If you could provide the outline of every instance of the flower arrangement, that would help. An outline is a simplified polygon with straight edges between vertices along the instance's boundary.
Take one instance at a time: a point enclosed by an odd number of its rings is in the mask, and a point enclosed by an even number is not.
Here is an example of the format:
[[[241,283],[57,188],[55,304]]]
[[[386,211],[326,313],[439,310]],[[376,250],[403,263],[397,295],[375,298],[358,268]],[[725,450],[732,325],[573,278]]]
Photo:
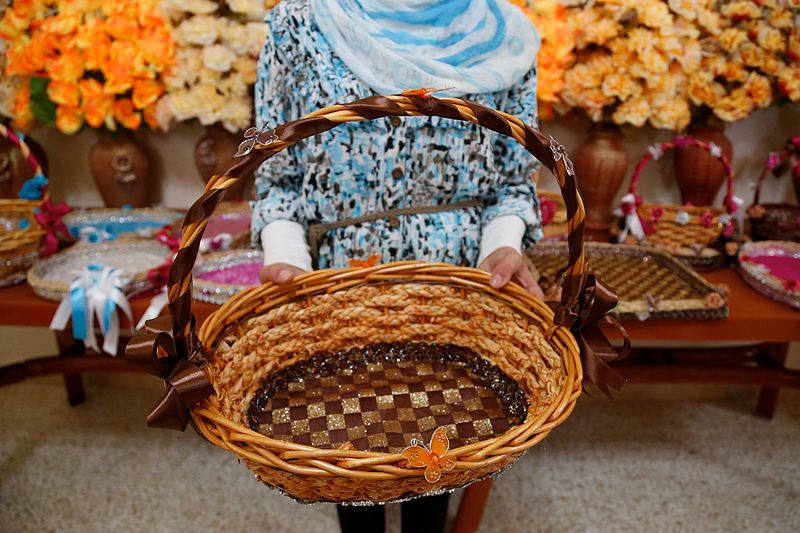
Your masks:
[[[266,37],[267,27],[262,21],[268,9],[278,2],[259,0],[163,0],[162,4],[175,27],[173,37],[177,45],[177,63],[166,79],[166,95],[158,106],[157,119],[162,128],[166,129],[175,121],[197,120],[204,125],[219,123],[233,133],[251,126],[253,105],[251,89],[256,80],[257,59]]]
[[[565,84],[561,97],[567,105],[584,112],[593,121],[613,120],[617,124],[643,125],[648,122],[656,128],[682,130],[690,123],[691,112],[686,94],[686,73],[698,69],[701,60],[700,25],[711,12],[705,7],[701,17],[686,18],[685,3],[695,7],[691,0],[672,0],[668,2],[657,0],[597,0],[591,3],[572,6],[570,12],[576,31],[576,63],[564,73]],[[697,0],[701,3],[711,4],[708,0]]]
[[[573,23],[563,5],[554,0],[545,0],[535,3],[531,6],[521,0],[515,0],[515,4],[522,7],[538,31],[541,41],[541,46],[537,56],[537,96],[539,103],[539,119],[544,120],[552,120],[557,110],[563,111],[564,104],[559,96],[564,87],[564,73],[575,61],[575,30]]]
[[[800,31],[796,17],[800,3],[796,0],[783,1],[779,0],[736,0],[721,2],[717,24],[711,28],[703,42],[705,53],[701,59],[700,68],[690,73],[688,81],[688,94],[694,106],[705,106],[718,118],[727,122],[740,120],[748,116],[753,110],[770,106],[777,98],[796,102],[800,101]]]
[[[681,131],[694,119],[712,116],[730,122],[746,118],[753,110],[771,105],[778,94],[792,101],[800,101],[800,32],[795,21],[799,0],[720,0],[581,0],[568,8],[567,15],[575,29],[575,62],[564,74],[564,86],[559,96],[565,105],[585,113],[593,122],[612,121],[619,125],[628,124],[640,127],[647,123],[657,128]]]
[[[73,134],[85,124],[93,128],[137,130],[145,120],[152,128],[156,123],[154,116],[157,103],[164,91],[163,79],[174,59],[174,45],[167,22],[158,13],[156,0],[116,0],[112,2],[97,0],[14,0],[0,20],[0,37],[8,42],[6,75],[19,76],[21,81],[16,96],[14,115],[17,125],[23,129],[30,128],[35,120],[54,125],[64,133]]]

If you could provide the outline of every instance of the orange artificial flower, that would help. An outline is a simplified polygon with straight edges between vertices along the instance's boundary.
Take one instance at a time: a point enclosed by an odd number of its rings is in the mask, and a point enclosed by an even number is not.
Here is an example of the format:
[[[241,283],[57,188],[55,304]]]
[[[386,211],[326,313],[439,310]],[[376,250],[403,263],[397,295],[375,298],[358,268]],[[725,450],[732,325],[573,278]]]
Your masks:
[[[105,22],[105,30],[112,38],[120,40],[133,40],[138,38],[139,28],[136,19],[129,18],[123,15],[116,14],[110,16]]]
[[[124,98],[115,100],[113,104],[113,118],[124,127],[130,130],[134,130],[138,129],[142,121],[141,113],[137,112],[131,99]]]
[[[60,13],[45,20],[41,26],[41,30],[48,33],[52,33],[57,35],[64,36],[74,33],[81,23],[83,18],[81,13],[77,12],[73,12],[69,13]]]
[[[164,88],[162,84],[154,80],[142,79],[136,79],[133,84],[132,102],[136,109],[142,109],[149,106],[157,101],[159,97],[163,94]]]
[[[59,130],[67,134],[73,134],[77,132],[82,125],[82,120],[80,110],[76,107],[58,106],[56,110],[56,125]]]
[[[157,104],[153,104],[142,110],[142,114],[145,121],[150,128],[154,130],[159,129],[159,128],[164,129],[163,125],[159,121],[157,117]]]
[[[30,87],[28,82],[21,84],[15,96],[14,111],[14,123],[17,128],[23,131],[29,131],[34,124],[35,118],[30,107]]]
[[[31,21],[41,13],[44,7],[40,2],[35,2],[32,0],[19,0],[12,3],[14,4],[5,10],[4,20],[13,28],[21,32],[26,30],[30,25]]]
[[[168,67],[172,65],[175,52],[175,44],[171,36],[169,29],[165,27],[155,27],[153,28],[146,28],[143,32],[139,45],[143,60],[149,64],[158,72],[162,72]]]
[[[79,85],[82,98],[82,108],[85,120],[92,128],[98,128],[104,123],[106,116],[111,113],[114,99],[113,95],[105,93],[102,85],[99,81],[92,79],[85,79],[80,81]]]
[[[47,93],[48,97],[52,102],[62,106],[73,107],[78,107],[80,103],[80,93],[78,83],[74,81],[65,81],[51,80],[47,88]]]
[[[44,71],[51,60],[57,57],[57,52],[59,44],[57,35],[42,33],[35,33],[31,39],[21,52],[22,56],[18,58],[19,63],[15,69],[17,73],[21,74],[34,75]],[[9,55],[8,60],[8,68],[12,67],[13,58]]]
[[[50,63],[47,72],[52,80],[75,82],[84,75],[84,62],[81,53],[76,50],[66,50],[57,58]]]
[[[14,23],[10,14],[10,10],[7,10],[2,19],[0,19],[0,39],[8,41],[12,41],[16,39],[20,32],[14,25]]]

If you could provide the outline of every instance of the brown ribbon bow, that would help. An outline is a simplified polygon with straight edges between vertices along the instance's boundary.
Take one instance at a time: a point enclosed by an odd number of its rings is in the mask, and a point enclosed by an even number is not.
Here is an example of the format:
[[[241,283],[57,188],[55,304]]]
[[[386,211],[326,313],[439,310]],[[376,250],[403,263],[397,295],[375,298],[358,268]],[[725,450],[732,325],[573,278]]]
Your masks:
[[[570,328],[578,343],[585,381],[593,384],[608,397],[612,397],[609,387],[619,392],[626,381],[624,378],[610,367],[607,363],[627,356],[630,350],[630,339],[624,327],[615,319],[606,315],[618,302],[618,296],[591,273],[575,276],[568,276],[563,279],[561,303],[555,306],[555,324]],[[611,324],[620,330],[623,337],[624,345],[620,353],[610,343],[600,327],[602,321]]]
[[[179,356],[172,334],[172,322],[169,316],[151,319],[145,323],[145,332],[134,337],[126,347],[125,356],[128,363],[149,373],[165,380],[166,392],[159,402],[152,408],[147,417],[147,426],[184,431],[189,421],[189,408],[215,392],[213,387],[201,368],[204,362],[197,352],[184,359]]]

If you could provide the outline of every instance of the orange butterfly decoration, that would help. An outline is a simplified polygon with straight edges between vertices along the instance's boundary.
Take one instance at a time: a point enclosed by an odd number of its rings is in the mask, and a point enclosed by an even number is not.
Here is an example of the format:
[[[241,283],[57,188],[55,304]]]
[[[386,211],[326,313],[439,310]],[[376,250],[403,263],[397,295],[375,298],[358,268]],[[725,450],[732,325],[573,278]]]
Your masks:
[[[382,256],[376,255],[372,255],[367,260],[351,259],[349,261],[349,266],[352,268],[366,268],[371,267],[377,265],[381,257]]]
[[[411,468],[421,468],[425,467],[425,479],[430,483],[435,483],[440,479],[443,470],[447,471],[454,468],[456,461],[454,457],[447,454],[450,444],[447,435],[447,431],[445,427],[439,427],[434,432],[431,439],[430,449],[415,443],[417,439],[412,439],[412,445],[404,449],[401,454]]]
[[[446,91],[452,89],[452,87],[446,87],[442,88],[425,88],[407,89],[402,92],[402,96],[420,96],[426,98],[431,97],[432,93]]]

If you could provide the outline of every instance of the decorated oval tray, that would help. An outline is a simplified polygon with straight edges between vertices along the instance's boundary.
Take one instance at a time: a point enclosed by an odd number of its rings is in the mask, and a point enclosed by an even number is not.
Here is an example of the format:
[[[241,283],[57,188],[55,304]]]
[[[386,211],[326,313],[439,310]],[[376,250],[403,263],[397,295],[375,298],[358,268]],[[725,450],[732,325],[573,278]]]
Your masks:
[[[263,265],[263,255],[260,250],[245,249],[205,254],[198,262],[194,269],[193,297],[197,300],[220,305],[242,290],[260,284],[259,273]]]
[[[36,294],[45,299],[60,301],[68,292],[71,281],[91,263],[98,263],[108,267],[121,270],[123,276],[129,280],[124,291],[129,294],[148,288],[150,284],[147,275],[148,271],[161,265],[172,255],[169,248],[155,241],[137,240],[125,240],[123,241],[96,243],[80,243],[45,259],[36,262],[28,272],[28,282]]]
[[[209,220],[201,244],[201,253],[213,252],[246,247],[250,241],[251,211],[248,202],[222,202],[215,213]]]
[[[64,216],[64,222],[72,236],[84,242],[97,242],[112,241],[120,237],[135,237],[150,238],[160,229],[166,225],[172,225],[179,224],[184,214],[178,210],[163,208],[92,208],[72,212]]]
[[[619,295],[619,304],[610,313],[619,318],[634,318],[640,320],[668,318],[687,318],[718,319],[727,317],[728,311],[725,291],[711,284],[683,263],[670,255],[652,246],[613,244],[586,242],[585,249],[594,273]],[[546,300],[556,299],[555,291],[559,290],[552,281],[559,278],[559,267],[564,266],[567,253],[567,243],[539,243],[528,252],[528,257],[541,275],[540,283],[547,292]]]
[[[800,243],[784,241],[761,241],[745,243],[741,248],[739,254],[739,272],[745,282],[759,292],[766,296],[796,309],[800,309]]]

